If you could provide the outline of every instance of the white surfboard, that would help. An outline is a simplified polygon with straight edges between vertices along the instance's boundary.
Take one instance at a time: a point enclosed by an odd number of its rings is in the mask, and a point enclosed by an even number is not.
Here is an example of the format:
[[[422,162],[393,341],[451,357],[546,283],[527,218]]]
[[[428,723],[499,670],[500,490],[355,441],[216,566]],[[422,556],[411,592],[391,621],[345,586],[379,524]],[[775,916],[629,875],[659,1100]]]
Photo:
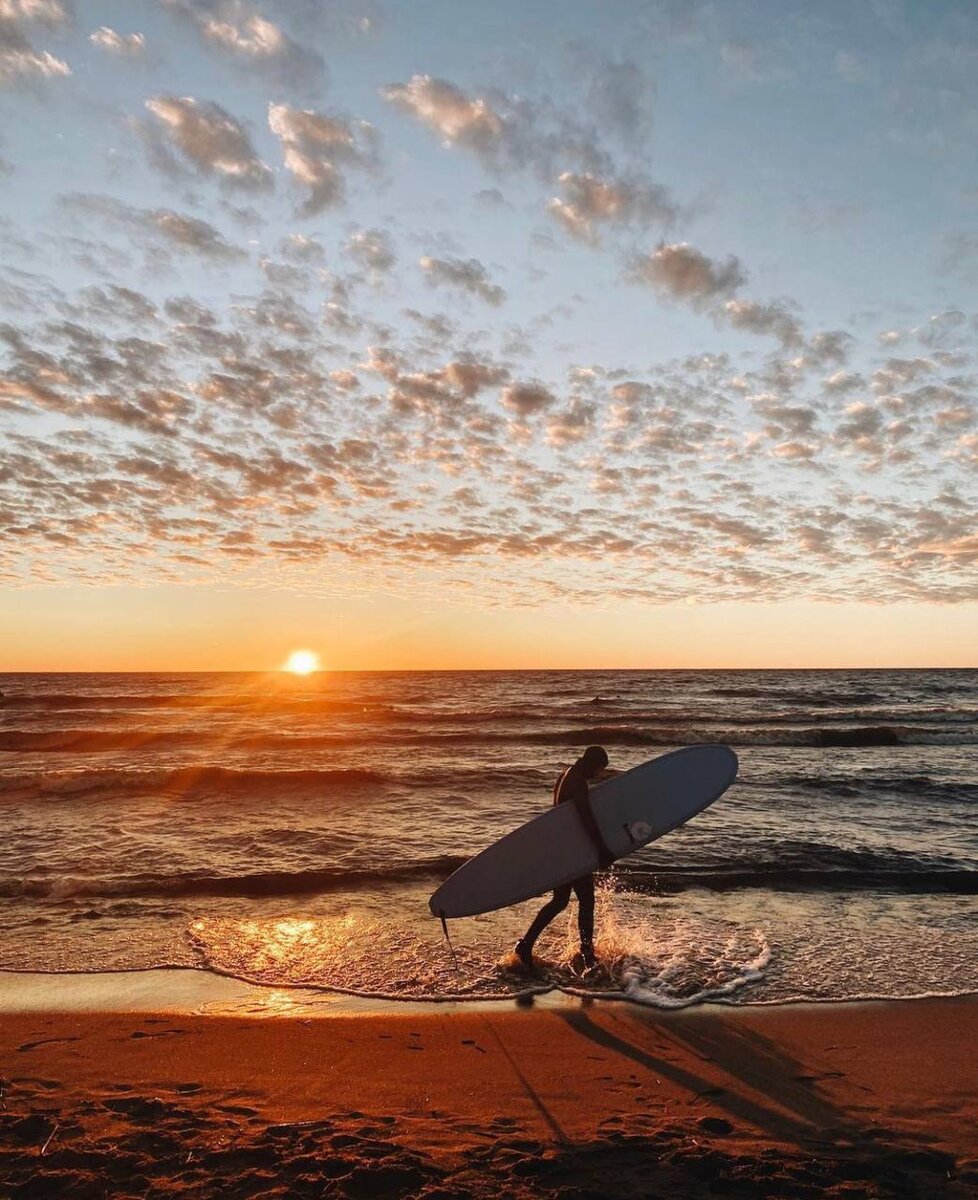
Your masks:
[[[521,902],[568,883],[599,868],[598,854],[573,803],[567,802],[541,813],[469,860],[442,883],[430,899],[430,909],[437,917],[452,918],[481,914]],[[686,748],[658,757],[590,788],[589,798],[595,820],[610,851],[620,859],[681,825],[715,801],[734,782],[738,767],[737,755],[724,745],[704,745]]]

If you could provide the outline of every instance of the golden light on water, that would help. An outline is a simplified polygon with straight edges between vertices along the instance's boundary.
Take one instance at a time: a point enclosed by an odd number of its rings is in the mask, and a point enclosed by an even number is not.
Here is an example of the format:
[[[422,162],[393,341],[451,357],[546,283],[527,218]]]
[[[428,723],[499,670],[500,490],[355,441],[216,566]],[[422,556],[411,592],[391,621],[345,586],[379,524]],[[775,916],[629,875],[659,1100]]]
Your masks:
[[[319,655],[307,649],[300,649],[292,652],[284,665],[283,670],[299,675],[308,675],[320,669]]]

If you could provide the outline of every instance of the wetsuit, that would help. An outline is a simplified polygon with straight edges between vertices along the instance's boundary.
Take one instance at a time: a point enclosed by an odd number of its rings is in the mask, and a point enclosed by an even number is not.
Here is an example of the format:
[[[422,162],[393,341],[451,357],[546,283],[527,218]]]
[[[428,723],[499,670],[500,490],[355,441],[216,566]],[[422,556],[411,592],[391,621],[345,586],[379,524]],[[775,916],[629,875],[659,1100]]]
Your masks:
[[[572,890],[576,895],[578,902],[578,921],[582,953],[586,960],[593,957],[594,902],[594,874],[588,874],[554,890],[552,898],[540,911],[521,941],[523,947],[530,952],[539,935],[568,905]],[[595,822],[588,800],[588,782],[578,761],[558,778],[554,788],[554,804],[575,803],[589,837],[595,842],[603,865],[611,859]]]

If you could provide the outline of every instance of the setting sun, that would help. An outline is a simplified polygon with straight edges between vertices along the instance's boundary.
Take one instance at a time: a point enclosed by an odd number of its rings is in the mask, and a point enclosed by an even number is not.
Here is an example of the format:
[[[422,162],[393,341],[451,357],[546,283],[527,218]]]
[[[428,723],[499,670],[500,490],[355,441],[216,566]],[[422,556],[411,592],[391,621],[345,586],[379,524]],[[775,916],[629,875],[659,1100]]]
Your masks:
[[[319,656],[310,650],[296,650],[291,653],[284,666],[283,670],[299,675],[307,675],[319,669]]]

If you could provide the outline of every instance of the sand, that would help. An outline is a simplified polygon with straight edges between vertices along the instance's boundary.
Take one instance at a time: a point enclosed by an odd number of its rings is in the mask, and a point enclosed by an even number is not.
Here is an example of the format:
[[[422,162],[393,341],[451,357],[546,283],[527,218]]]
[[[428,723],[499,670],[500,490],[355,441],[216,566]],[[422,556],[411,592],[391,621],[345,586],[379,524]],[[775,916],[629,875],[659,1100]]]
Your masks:
[[[978,1187],[978,998],[760,1008],[713,1006],[667,1014],[623,1004],[568,1001],[520,1007],[321,1008],[315,1016],[289,993],[266,992],[259,1016],[246,1016],[234,989],[200,1013],[170,1001],[123,1011],[64,1011],[45,1004],[0,1015],[0,1200],[16,1197],[266,1197],[562,1197],[886,1197],[974,1197]]]

